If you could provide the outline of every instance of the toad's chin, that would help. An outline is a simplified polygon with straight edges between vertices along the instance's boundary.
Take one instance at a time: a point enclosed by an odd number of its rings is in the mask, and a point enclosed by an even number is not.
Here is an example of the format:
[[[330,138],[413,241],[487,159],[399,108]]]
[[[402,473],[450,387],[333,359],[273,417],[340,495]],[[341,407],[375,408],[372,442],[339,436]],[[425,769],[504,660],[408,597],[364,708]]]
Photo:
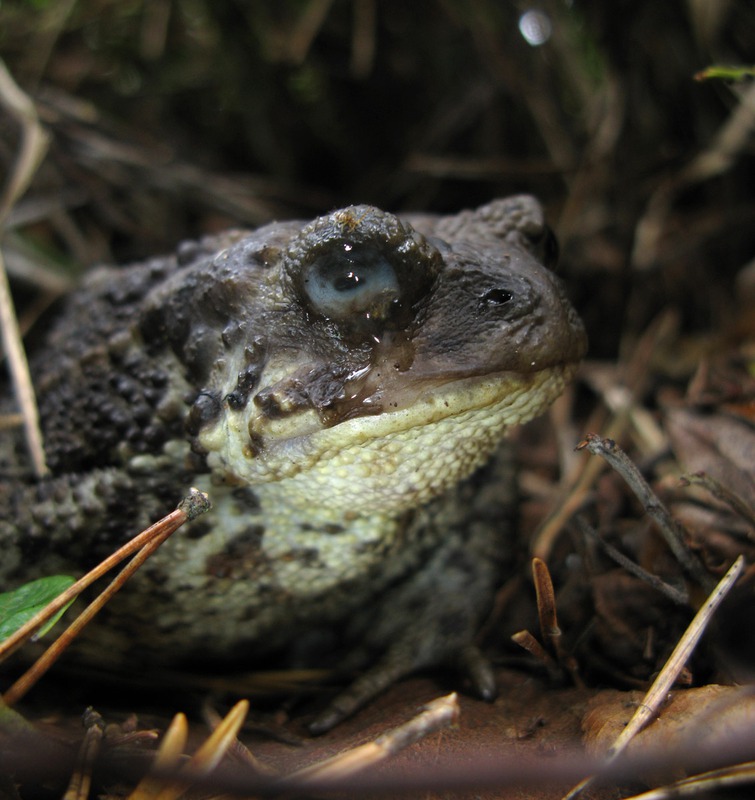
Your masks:
[[[405,408],[392,408],[390,403],[379,413],[351,418],[326,428],[315,411],[309,410],[275,420],[268,419],[255,431],[256,416],[239,426],[240,416],[225,416],[199,437],[211,468],[227,475],[229,482],[285,486],[287,502],[304,507],[327,505],[331,512],[346,514],[394,514],[425,502],[450,488],[487,460],[507,430],[540,414],[561,392],[576,370],[576,364],[560,365],[529,374],[506,373],[466,378],[429,388]]]

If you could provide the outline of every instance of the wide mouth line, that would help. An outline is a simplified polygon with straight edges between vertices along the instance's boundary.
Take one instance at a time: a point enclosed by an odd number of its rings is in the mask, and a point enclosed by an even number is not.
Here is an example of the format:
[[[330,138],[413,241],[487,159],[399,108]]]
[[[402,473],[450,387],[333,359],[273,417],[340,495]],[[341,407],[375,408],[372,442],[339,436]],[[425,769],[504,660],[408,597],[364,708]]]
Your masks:
[[[293,461],[321,448],[328,452],[334,447],[362,445],[386,436],[399,435],[431,425],[500,405],[503,410],[531,391],[539,392],[551,381],[566,381],[580,362],[565,362],[531,374],[509,371],[461,378],[424,391],[425,397],[420,392],[409,402],[396,408],[388,407],[377,413],[355,415],[331,425],[323,425],[321,420],[316,423],[309,417],[309,423],[298,430],[275,430],[275,426],[260,431],[264,440],[264,448],[270,456],[277,451],[279,457],[286,452]],[[513,427],[535,416],[536,412],[522,414],[522,419],[505,424],[504,428]],[[549,392],[538,407],[546,406],[554,398]],[[462,393],[467,395],[465,401],[461,402]],[[487,389],[481,385],[488,382]],[[340,443],[337,437],[344,437]]]
[[[566,376],[577,367],[579,361],[561,363],[532,372],[513,371],[487,372],[480,374],[469,374],[451,381],[438,382],[436,386],[417,387],[411,398],[397,406],[390,406],[390,400],[373,413],[358,413],[319,431],[315,431],[310,435],[324,434],[339,428],[344,433],[345,427],[380,428],[388,424],[392,425],[403,418],[407,424],[394,425],[390,430],[398,433],[421,427],[427,423],[417,419],[419,415],[417,404],[434,406],[432,422],[437,422],[494,406],[506,399],[506,387],[526,390],[528,386],[536,389],[557,376]],[[469,400],[460,407],[456,401],[464,391],[465,384],[469,387]],[[479,391],[483,383],[489,384],[490,391]],[[517,397],[522,393],[516,392]]]

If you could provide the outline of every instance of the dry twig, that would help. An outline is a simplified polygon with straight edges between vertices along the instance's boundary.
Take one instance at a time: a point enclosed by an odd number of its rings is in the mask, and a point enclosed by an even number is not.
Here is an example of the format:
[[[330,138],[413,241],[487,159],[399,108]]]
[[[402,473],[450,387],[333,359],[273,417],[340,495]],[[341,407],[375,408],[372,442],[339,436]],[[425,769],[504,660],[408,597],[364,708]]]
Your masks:
[[[739,104],[722,125],[707,147],[703,150],[679,173],[660,185],[648,201],[645,211],[636,226],[632,257],[632,263],[636,269],[648,269],[657,261],[661,238],[666,228],[671,207],[683,189],[727,172],[750,143],[755,126],[755,82],[741,92]]]
[[[755,510],[741,497],[712,476],[702,472],[682,476],[681,481],[683,485],[698,485],[703,487],[715,497],[725,503],[747,523],[755,527]],[[750,538],[755,538],[755,531],[750,532]]]
[[[676,679],[688,660],[706,628],[713,614],[734,585],[744,568],[744,560],[741,555],[718,584],[695,616],[629,722],[607,752],[606,765],[609,765],[620,756],[634,736],[642,730],[658,713]],[[595,780],[595,776],[590,776],[581,782],[565,796],[564,800],[573,800]]]
[[[612,439],[621,438],[633,421],[637,398],[642,396],[648,377],[647,364],[651,354],[668,334],[668,330],[674,323],[673,315],[665,314],[658,317],[632,349],[632,357],[623,367],[623,391],[613,393],[621,402],[607,403],[613,413],[607,422],[605,412],[601,409],[591,418],[588,427],[600,429],[605,437]],[[531,550],[532,554],[546,561],[560,532],[565,526],[569,518],[583,506],[603,467],[596,459],[587,459],[580,473],[564,493],[556,506],[541,524],[533,536]]]
[[[377,764],[427,736],[452,724],[457,720],[459,712],[458,699],[455,692],[434,700],[425,706],[422,712],[408,722],[378,737],[373,741],[293,773],[281,781],[282,787],[292,783],[299,789],[306,787],[315,787],[322,783],[340,781]]]
[[[574,519],[581,533],[597,542],[609,557],[629,572],[648,584],[661,593],[677,605],[686,606],[689,602],[689,597],[686,591],[681,591],[644,569],[606,541],[589,525],[583,515],[577,514]]]
[[[636,466],[621,448],[611,439],[601,437],[596,434],[587,434],[577,449],[586,449],[593,454],[602,456],[622,477],[635,494],[645,510],[654,520],[670,549],[686,572],[691,576],[708,592],[712,589],[715,582],[700,562],[689,549],[684,540],[684,531],[680,524],[674,519],[652,490]]]

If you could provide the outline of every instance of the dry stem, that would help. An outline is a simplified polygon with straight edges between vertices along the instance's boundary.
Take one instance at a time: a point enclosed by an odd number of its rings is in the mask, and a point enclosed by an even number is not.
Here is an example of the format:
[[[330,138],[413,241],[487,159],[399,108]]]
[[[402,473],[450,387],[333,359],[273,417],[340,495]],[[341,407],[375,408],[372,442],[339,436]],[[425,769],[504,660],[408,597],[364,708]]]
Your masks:
[[[744,569],[744,559],[741,555],[734,563],[718,584],[695,616],[629,722],[608,750],[606,764],[609,765],[619,757],[634,736],[642,730],[658,713],[676,679],[688,660],[707,626],[713,614],[735,583]],[[564,800],[573,800],[595,780],[592,775],[581,782],[565,796]]]

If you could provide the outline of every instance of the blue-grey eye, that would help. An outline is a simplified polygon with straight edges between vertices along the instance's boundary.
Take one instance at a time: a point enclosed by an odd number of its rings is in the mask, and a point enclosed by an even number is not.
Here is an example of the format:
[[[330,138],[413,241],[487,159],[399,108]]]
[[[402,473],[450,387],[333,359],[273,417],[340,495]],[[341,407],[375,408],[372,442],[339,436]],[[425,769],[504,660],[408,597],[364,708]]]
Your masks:
[[[443,261],[439,251],[408,224],[393,215],[367,205],[356,205],[337,210],[314,220],[292,237],[283,254],[281,264],[284,289],[296,308],[305,313],[314,330],[355,346],[371,345],[388,332],[410,332],[434,289]]]
[[[331,319],[342,320],[361,316],[373,319],[382,319],[387,316],[391,306],[399,300],[401,292],[399,282],[394,268],[375,246],[356,245],[346,242],[316,258],[308,267],[303,279],[305,291],[313,309],[318,313]]]

